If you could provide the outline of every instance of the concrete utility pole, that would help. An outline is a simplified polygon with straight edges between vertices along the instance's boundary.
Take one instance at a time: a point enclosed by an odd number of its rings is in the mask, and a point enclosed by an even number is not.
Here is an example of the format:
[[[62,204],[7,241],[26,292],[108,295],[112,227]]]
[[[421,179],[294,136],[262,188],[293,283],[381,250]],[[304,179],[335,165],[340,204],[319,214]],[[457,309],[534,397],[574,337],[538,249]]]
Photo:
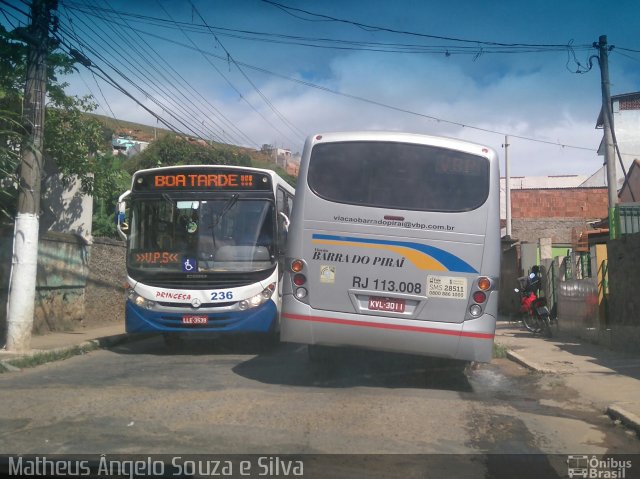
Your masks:
[[[605,162],[606,166],[608,190],[609,214],[610,222],[613,217],[613,209],[617,202],[618,198],[615,159],[615,148],[613,138],[613,117],[611,107],[610,86],[608,64],[608,56],[607,35],[601,35],[597,44],[599,51],[599,62],[601,74],[602,104],[602,108],[604,131]]]
[[[504,145],[505,153],[505,198],[506,220],[506,235],[510,240],[512,233],[512,223],[511,200],[511,196],[509,164],[508,149],[509,145],[508,140],[508,135],[505,135],[505,141]]]
[[[48,32],[51,8],[55,8],[55,2],[50,0],[33,0],[31,8],[31,24],[28,31],[29,47],[24,105],[24,124],[27,134],[21,146],[22,161],[20,171],[20,181],[17,216],[15,220],[12,265],[7,306],[7,340],[6,349],[12,351],[21,351],[29,349],[33,324],[38,252],[38,237],[40,204],[41,172],[43,168],[44,125],[47,76]]]

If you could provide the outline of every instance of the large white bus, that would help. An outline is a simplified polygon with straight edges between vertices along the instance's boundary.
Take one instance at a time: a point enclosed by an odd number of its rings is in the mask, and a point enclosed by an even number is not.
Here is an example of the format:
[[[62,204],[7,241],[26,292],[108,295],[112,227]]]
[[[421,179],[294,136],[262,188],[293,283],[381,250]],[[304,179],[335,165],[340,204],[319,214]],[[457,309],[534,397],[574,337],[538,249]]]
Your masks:
[[[125,320],[127,333],[163,332],[168,343],[180,338],[180,334],[228,333],[247,332],[278,333],[281,298],[280,284],[286,235],[295,189],[273,171],[247,167],[202,165],[164,167],[142,170],[134,173],[131,189],[119,198],[118,230],[127,243],[127,282]]]
[[[310,352],[328,346],[349,346],[471,361],[489,362],[492,356],[497,311],[500,256],[499,193],[499,171],[497,154],[487,147],[459,140],[396,132],[343,132],[312,135],[307,139],[302,157],[287,247],[281,335],[283,341],[309,344]]]

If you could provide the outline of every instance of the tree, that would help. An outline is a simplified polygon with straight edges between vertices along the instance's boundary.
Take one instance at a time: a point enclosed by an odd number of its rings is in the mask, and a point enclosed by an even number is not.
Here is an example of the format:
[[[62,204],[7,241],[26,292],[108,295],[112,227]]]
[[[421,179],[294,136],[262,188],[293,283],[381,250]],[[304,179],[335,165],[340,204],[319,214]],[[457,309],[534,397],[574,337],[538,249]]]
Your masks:
[[[93,236],[111,237],[116,238],[118,237],[115,225],[114,213],[118,198],[120,194],[130,188],[131,179],[131,175],[122,169],[122,165],[124,161],[124,157],[120,155],[105,155],[96,166],[94,188],[94,201],[92,231]]]
[[[104,140],[102,124],[98,120],[88,117],[85,113],[95,110],[96,106],[89,97],[65,97],[60,104],[48,107],[46,111],[45,146],[45,159],[56,165],[56,169],[66,180],[76,175],[80,179],[83,192],[93,195],[96,173],[103,172],[101,167],[103,154],[99,153],[109,147]]]
[[[47,58],[47,94],[44,158],[49,170],[61,173],[66,181],[78,174],[84,192],[91,194],[94,188],[94,174],[99,167],[98,151],[106,148],[103,127],[99,121],[86,117],[84,113],[93,111],[96,106],[89,96],[81,98],[66,95],[64,90],[69,84],[58,81],[58,76],[71,73],[74,69],[74,59],[55,50],[55,44],[50,46]],[[19,180],[17,172],[20,161],[20,149],[25,137],[26,131],[22,124],[22,109],[28,49],[28,36],[21,27],[10,32],[0,25],[0,182],[2,189],[0,196],[0,218],[6,221],[15,217]]]
[[[235,149],[221,145],[210,146],[202,141],[193,141],[183,137],[166,135],[160,139],[152,143],[141,153],[125,161],[123,168],[132,174],[137,170],[162,166],[185,165],[228,165],[251,166],[251,159],[246,153],[242,153]]]

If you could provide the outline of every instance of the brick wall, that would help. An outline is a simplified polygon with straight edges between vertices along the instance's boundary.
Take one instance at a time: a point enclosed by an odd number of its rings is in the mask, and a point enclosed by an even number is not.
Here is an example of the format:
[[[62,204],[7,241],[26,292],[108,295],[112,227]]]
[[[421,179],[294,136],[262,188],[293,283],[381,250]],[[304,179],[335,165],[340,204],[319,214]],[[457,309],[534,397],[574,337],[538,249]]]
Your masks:
[[[587,220],[579,218],[568,218],[555,217],[551,218],[521,218],[512,220],[512,237],[522,241],[537,243],[540,238],[551,238],[553,244],[572,244],[572,230],[582,231],[588,228]]]
[[[608,197],[606,188],[568,188],[566,189],[533,189],[511,190],[512,219],[568,218],[597,219],[608,217]]]

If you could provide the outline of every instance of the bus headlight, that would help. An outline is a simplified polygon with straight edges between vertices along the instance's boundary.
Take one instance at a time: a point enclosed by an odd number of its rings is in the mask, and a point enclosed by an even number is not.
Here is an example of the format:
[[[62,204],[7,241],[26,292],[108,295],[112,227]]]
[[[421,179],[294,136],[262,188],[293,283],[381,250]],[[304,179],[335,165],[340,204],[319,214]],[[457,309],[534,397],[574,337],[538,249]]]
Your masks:
[[[263,304],[270,299],[274,291],[275,291],[276,283],[272,283],[260,293],[238,303],[239,310],[245,310],[257,307]]]
[[[153,309],[155,306],[155,302],[147,299],[143,297],[131,290],[129,293],[129,300],[133,302],[137,306],[141,308],[149,309]]]

